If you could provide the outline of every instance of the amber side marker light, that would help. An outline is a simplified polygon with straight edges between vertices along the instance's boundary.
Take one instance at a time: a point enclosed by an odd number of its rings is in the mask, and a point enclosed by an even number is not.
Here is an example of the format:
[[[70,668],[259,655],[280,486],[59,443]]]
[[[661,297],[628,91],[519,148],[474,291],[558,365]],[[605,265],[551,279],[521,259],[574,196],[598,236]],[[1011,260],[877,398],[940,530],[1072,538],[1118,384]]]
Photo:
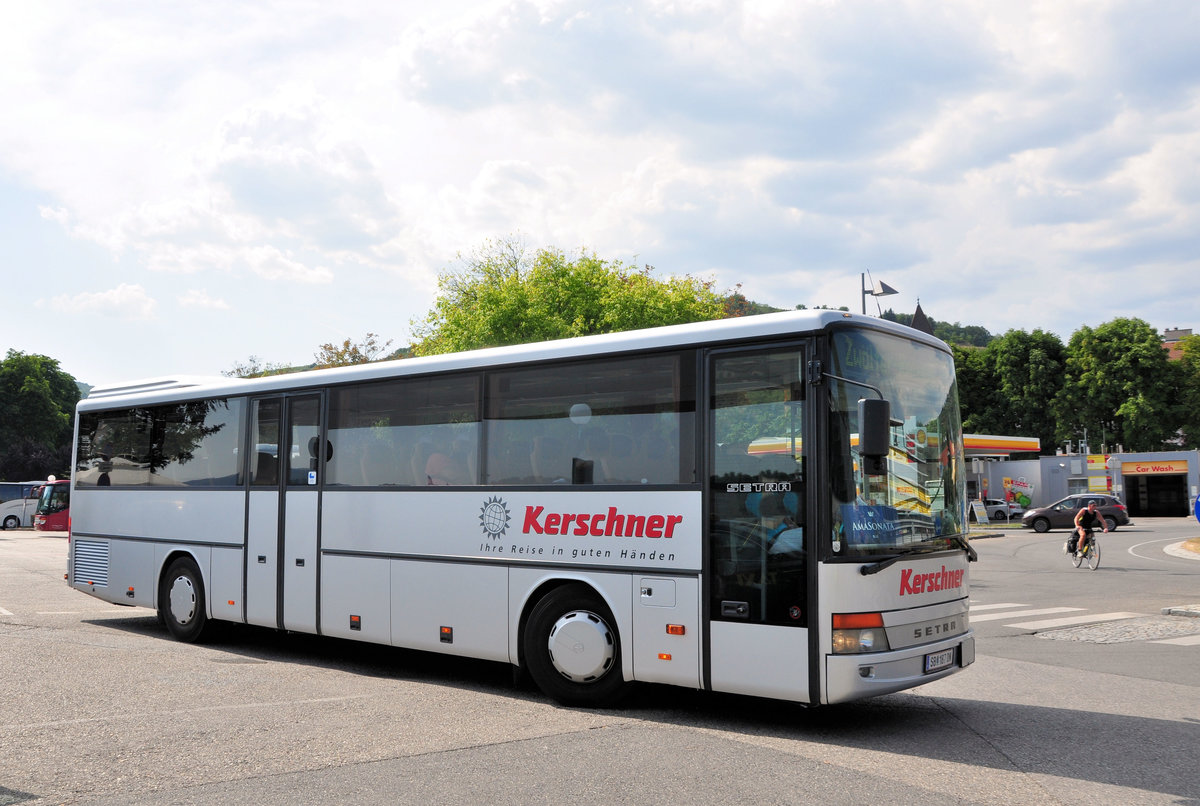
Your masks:
[[[666,632],[670,635],[681,636],[685,635],[686,631],[685,625],[675,624],[668,624],[666,627]]]
[[[671,661],[673,656],[669,653],[658,653],[658,660]]]

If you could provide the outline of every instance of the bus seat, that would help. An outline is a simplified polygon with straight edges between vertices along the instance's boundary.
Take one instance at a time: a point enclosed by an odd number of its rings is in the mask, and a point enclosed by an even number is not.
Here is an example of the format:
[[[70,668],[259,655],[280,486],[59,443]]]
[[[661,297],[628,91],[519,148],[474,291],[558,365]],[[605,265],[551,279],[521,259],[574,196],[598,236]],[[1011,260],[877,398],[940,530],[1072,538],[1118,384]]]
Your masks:
[[[540,482],[553,482],[561,480],[569,481],[571,477],[571,468],[564,451],[562,441],[555,437],[539,436],[534,438],[533,445],[530,458],[534,477]]]
[[[605,481],[609,483],[639,483],[643,476],[639,461],[635,455],[633,438],[626,434],[612,434],[608,441],[608,448],[605,455],[602,459],[602,465]]]
[[[253,483],[256,486],[275,486],[278,482],[278,460],[274,455],[264,452],[258,452],[257,457],[255,473]]]

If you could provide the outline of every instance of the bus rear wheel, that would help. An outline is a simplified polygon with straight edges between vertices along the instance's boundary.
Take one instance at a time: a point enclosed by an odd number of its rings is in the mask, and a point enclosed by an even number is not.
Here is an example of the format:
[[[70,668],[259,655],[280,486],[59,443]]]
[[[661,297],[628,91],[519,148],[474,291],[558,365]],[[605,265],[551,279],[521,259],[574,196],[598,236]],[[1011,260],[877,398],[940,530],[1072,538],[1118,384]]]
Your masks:
[[[610,612],[601,599],[586,585],[568,584],[551,591],[532,610],[523,637],[524,659],[531,677],[544,693],[560,703],[567,706],[609,707],[618,703],[628,691],[628,685],[622,677],[620,639]]]
[[[163,577],[159,590],[158,610],[170,633],[178,640],[189,643],[200,642],[207,632],[208,622],[204,589],[201,575],[194,561],[187,557],[181,557],[172,562]]]

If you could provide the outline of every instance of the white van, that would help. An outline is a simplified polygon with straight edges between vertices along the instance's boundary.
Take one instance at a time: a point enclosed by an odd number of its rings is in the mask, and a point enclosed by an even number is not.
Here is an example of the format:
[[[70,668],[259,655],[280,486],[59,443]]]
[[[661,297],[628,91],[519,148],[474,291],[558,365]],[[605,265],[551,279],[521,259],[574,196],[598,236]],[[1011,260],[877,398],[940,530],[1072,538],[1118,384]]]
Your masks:
[[[0,482],[0,529],[9,529],[32,526],[33,518],[37,508],[39,493],[45,482]]]

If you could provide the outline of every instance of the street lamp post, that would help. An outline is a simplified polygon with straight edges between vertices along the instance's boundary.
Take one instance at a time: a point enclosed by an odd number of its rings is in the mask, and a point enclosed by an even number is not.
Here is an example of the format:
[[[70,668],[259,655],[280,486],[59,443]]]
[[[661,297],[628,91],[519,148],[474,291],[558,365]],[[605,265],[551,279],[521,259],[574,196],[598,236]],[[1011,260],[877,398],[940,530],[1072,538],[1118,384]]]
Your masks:
[[[866,273],[860,273],[860,278],[862,293],[862,313],[866,316],[866,305],[865,300],[867,295],[878,297],[897,294],[899,292],[882,281],[873,280],[871,288],[868,289],[866,283]]]

